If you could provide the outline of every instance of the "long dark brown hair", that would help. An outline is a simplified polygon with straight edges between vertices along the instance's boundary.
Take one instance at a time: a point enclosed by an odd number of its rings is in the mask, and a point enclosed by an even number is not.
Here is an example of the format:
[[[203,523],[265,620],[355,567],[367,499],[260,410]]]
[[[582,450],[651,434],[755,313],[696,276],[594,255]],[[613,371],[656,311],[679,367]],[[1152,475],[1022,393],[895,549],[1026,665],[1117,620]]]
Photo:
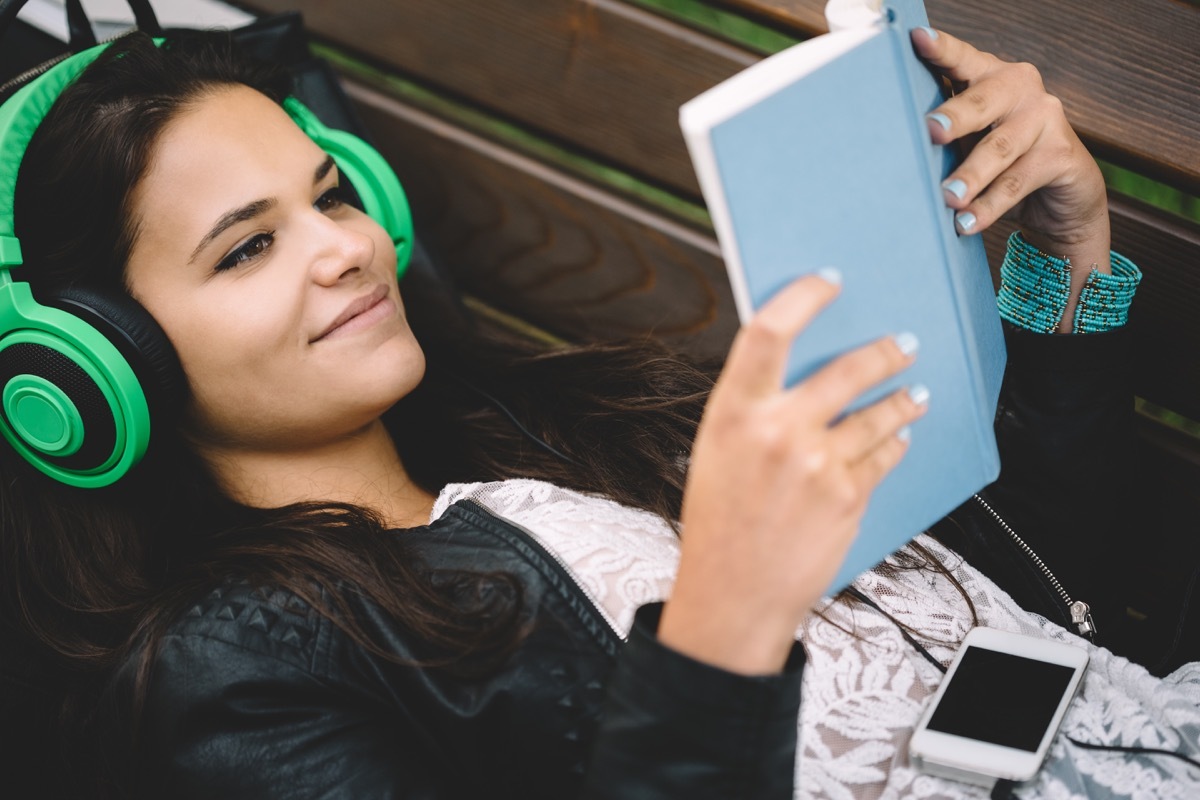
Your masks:
[[[368,509],[345,504],[306,503],[264,510],[232,502],[175,429],[159,426],[144,463],[114,487],[85,491],[54,483],[26,464],[9,447],[0,448],[0,597],[4,617],[15,621],[61,668],[72,699],[64,713],[86,720],[86,703],[116,666],[136,658],[143,697],[155,647],[174,618],[218,581],[236,576],[291,591],[331,618],[362,646],[388,657],[357,624],[338,587],[351,586],[445,656],[430,666],[469,672],[488,669],[511,652],[523,635],[520,586],[508,575],[488,573],[430,574],[398,536],[380,536],[384,523]],[[716,370],[691,364],[652,341],[547,349],[483,336],[468,323],[449,324],[420,279],[406,279],[402,286],[411,324],[430,365],[425,380],[384,417],[408,472],[418,484],[435,495],[447,483],[529,477],[591,492],[676,520],[682,503],[686,458]],[[186,36],[158,45],[141,33],[118,40],[59,98],[28,149],[20,171],[15,207],[16,223],[34,288],[69,285],[124,287],[124,268],[138,232],[130,201],[161,131],[179,112],[217,86],[244,84],[280,102],[290,89],[282,71],[236,57],[226,35]],[[544,444],[518,430],[509,413]]]
[[[105,489],[77,490],[51,481],[25,463],[8,447],[0,448],[0,588],[4,618],[12,619],[59,664],[75,699],[92,697],[113,668],[133,658],[139,665],[137,697],[144,697],[156,642],[185,607],[223,578],[238,577],[289,590],[334,620],[363,646],[388,657],[356,623],[339,587],[351,586],[445,656],[432,665],[467,672],[486,669],[511,652],[523,635],[520,586],[508,575],[487,573],[431,574],[406,547],[404,537],[379,536],[385,525],[371,510],[345,504],[304,503],[274,509],[250,508],[228,498],[176,429],[159,425],[144,463],[116,485]],[[674,520],[680,509],[686,456],[711,382],[711,373],[674,357],[651,341],[553,350],[483,336],[466,321],[449,325],[419,279],[402,284],[411,326],[427,355],[427,378],[384,417],[406,468],[415,482],[435,495],[446,483],[528,477],[595,492]],[[49,287],[73,285],[124,287],[124,268],[138,233],[130,201],[161,131],[182,110],[218,86],[244,84],[279,102],[289,93],[289,77],[279,69],[237,58],[226,35],[188,35],[157,46],[144,34],[131,34],[112,45],[59,99],[36,133],[21,164],[14,219],[27,261],[22,273],[37,293]],[[506,414],[514,416],[549,448],[522,434]],[[87,706],[78,702],[67,710],[76,725]]]

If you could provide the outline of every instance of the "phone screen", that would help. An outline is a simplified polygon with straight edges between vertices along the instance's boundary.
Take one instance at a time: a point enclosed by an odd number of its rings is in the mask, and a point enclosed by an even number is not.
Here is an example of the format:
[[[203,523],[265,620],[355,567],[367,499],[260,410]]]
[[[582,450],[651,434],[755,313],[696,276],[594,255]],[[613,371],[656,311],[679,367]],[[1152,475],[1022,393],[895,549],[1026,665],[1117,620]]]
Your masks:
[[[1075,671],[1072,667],[1050,663],[971,645],[964,654],[927,726],[932,730],[1031,752],[1036,752]]]

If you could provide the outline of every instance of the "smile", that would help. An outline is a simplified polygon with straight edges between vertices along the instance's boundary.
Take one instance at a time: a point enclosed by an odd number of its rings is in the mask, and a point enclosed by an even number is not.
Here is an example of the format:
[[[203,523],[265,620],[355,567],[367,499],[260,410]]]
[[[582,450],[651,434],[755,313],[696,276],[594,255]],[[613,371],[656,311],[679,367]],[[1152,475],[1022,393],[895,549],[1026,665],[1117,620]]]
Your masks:
[[[325,330],[309,343],[314,343],[353,334],[371,327],[377,323],[393,316],[396,308],[395,302],[390,299],[387,285],[381,285],[370,293],[351,302],[341,314],[330,323]]]

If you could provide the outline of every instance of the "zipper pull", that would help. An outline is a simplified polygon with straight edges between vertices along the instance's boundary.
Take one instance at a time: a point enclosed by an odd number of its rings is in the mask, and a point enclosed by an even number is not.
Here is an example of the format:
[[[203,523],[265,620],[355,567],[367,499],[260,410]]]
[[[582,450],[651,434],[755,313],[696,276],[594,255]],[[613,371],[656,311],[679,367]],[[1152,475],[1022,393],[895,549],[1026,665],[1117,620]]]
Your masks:
[[[1074,601],[1070,607],[1070,614],[1072,622],[1075,624],[1080,634],[1090,640],[1094,637],[1096,630],[1094,622],[1090,612],[1090,606],[1086,603],[1082,601]]]

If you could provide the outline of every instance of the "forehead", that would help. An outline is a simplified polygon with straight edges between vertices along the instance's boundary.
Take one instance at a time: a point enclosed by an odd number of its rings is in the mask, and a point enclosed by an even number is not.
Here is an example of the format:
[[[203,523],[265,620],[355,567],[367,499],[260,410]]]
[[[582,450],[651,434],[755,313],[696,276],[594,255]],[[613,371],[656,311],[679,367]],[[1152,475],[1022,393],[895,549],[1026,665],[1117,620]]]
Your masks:
[[[153,147],[148,167],[133,195],[141,229],[153,227],[156,220],[167,218],[176,226],[185,218],[198,216],[210,222],[233,207],[276,195],[300,179],[310,188],[314,169],[325,155],[298,127],[278,104],[260,93],[245,86],[221,87],[203,94],[167,124]]]

